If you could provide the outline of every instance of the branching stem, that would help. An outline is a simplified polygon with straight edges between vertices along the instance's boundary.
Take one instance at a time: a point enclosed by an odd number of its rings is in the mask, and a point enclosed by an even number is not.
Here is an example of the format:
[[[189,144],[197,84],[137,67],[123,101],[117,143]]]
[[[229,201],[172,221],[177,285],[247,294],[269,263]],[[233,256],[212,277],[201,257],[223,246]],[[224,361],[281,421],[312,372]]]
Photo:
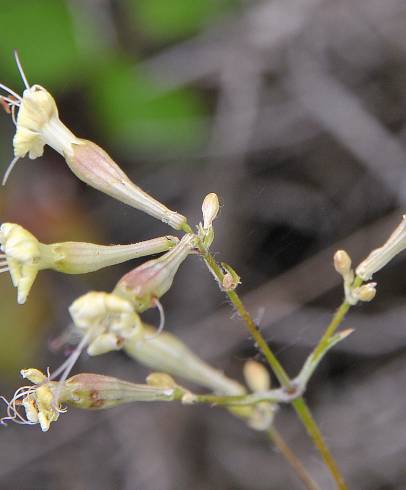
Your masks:
[[[324,351],[330,339],[334,334],[343,321],[345,317],[351,306],[348,302],[344,300],[334,315],[326,329],[324,334],[315,348],[313,352],[314,357],[318,357]],[[353,288],[359,287],[363,282],[361,278],[357,276],[353,284]]]
[[[263,354],[281,385],[288,391],[292,388],[292,382],[285,370],[268,345],[254,321],[242,302],[235,290],[227,290],[222,287],[224,275],[222,270],[213,257],[203,245],[199,245],[199,250],[209,269],[216,278],[221,288],[226,294],[244,322],[250,334],[253,338],[256,344]],[[322,434],[308,407],[306,402],[302,396],[293,400],[292,404],[297,414],[320,453],[334,480],[339,490],[347,490],[347,486],[335,460],[325,442]],[[321,352],[325,347],[325,344],[338,327],[349,308],[343,304],[338,311],[330,324],[316,349]]]

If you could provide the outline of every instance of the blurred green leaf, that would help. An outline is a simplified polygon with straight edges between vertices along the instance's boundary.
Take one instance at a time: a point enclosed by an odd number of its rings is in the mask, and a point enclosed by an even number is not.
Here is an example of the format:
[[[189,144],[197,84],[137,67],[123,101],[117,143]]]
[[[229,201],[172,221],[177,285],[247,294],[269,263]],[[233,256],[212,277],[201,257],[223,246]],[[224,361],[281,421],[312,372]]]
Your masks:
[[[139,28],[148,35],[159,41],[165,41],[175,39],[186,35],[195,33],[205,24],[214,17],[223,11],[230,2],[227,0],[129,0],[129,10]]]
[[[0,286],[0,307],[2,312],[0,322],[0,333],[2,340],[0,347],[0,371],[3,377],[14,378],[19,372],[19,370],[32,364],[38,351],[39,345],[43,340],[43,334],[40,327],[44,325],[45,309],[45,303],[38,284],[36,289],[30,295],[29,299],[25,305],[17,305],[16,300],[16,291],[11,284],[10,275],[2,275],[2,282]]]
[[[115,144],[144,148],[192,147],[200,143],[205,135],[204,128],[201,121],[204,114],[204,104],[193,91],[186,89],[163,93],[144,75],[130,64],[123,61],[116,60],[104,65],[92,82],[89,96],[92,101],[95,113],[107,137],[111,138]]]
[[[5,72],[10,80],[21,82],[14,61],[13,50],[18,49],[29,82],[54,86],[73,79],[80,73],[80,57],[75,40],[71,17],[63,0],[23,0],[9,2],[1,7],[0,16],[1,25],[0,36],[1,53],[0,58],[0,66],[3,81]]]

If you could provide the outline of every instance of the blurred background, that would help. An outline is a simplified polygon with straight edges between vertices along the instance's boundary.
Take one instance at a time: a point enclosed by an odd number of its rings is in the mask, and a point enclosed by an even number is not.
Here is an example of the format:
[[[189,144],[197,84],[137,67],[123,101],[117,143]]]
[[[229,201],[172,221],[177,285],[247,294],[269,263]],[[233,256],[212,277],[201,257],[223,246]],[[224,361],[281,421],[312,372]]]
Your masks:
[[[102,0],[2,0],[0,12],[0,80],[20,93],[24,89],[13,59],[13,49],[17,47],[29,81],[46,86],[56,98],[62,119],[76,135],[93,140],[105,148],[138,185],[197,224],[201,218],[201,202],[207,192],[217,192],[222,202],[213,248],[243,276],[240,291],[267,339],[291,375],[295,375],[343,296],[340,281],[331,264],[335,249],[346,248],[356,263],[382,242],[399,221],[406,208],[406,3],[402,0]],[[141,404],[99,413],[70,410],[45,435],[36,427],[11,426],[0,431],[0,489],[89,490],[97,489],[150,490],[225,490],[300,489],[300,484],[265,438],[218,409],[182,407],[174,404]],[[355,307],[344,325],[357,331],[329,354],[310,384],[306,397],[352,489],[383,490],[406,489],[406,397],[403,385],[406,374],[406,256],[401,256],[376,276],[379,291],[373,304]],[[100,243],[130,243],[172,232],[163,224],[84,185],[71,174],[60,156],[48,148],[42,159],[20,161],[0,195],[1,220],[23,224],[43,242],[73,240]],[[0,278],[0,391],[9,397],[20,383],[19,368],[57,366],[63,361],[63,352],[50,352],[49,344],[69,323],[67,307],[75,298],[91,289],[108,291],[135,262],[79,277],[41,271],[25,306],[16,305],[16,293],[7,274]],[[166,328],[179,336],[202,357],[239,380],[244,360],[262,358],[201,262],[193,256],[182,266],[172,290],[162,299],[167,315]],[[323,489],[335,488],[291,409],[284,407],[277,415],[276,424]],[[93,371],[141,382],[148,371],[119,353],[92,359],[83,354],[74,372]],[[0,118],[1,171],[5,170],[12,157],[13,124],[5,113]]]

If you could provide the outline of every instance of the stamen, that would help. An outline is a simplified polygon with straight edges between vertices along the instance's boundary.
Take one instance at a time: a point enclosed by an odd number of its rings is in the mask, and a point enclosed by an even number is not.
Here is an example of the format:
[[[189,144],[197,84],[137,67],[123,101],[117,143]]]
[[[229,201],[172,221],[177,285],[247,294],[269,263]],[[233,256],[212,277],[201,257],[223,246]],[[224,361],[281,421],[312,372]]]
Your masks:
[[[6,404],[7,408],[7,416],[0,419],[0,424],[7,426],[6,420],[7,421],[14,421],[18,417],[22,417],[17,411],[15,407],[10,404],[12,403],[8,401],[4,396],[0,396],[0,400],[4,402]]]
[[[18,101],[22,101],[22,97],[15,92],[11,89],[2,83],[0,83],[0,89],[2,89],[7,92],[11,95],[15,97]]]
[[[11,108],[11,114],[12,120],[15,126],[17,127],[17,120],[15,112],[16,106],[17,105],[13,105]]]
[[[84,341],[86,336],[82,338],[82,339],[78,346],[74,349],[67,359],[53,372],[49,375],[48,374],[48,379],[49,381],[53,380],[59,376],[71,363],[72,361],[72,357],[75,357],[74,361],[76,361],[79,356],[85,345]],[[86,340],[87,342],[87,337]]]
[[[11,97],[5,96],[0,96],[0,98],[2,101],[6,101],[8,105],[11,105],[20,107],[21,105],[20,101],[16,100],[15,98],[10,96]]]
[[[92,330],[89,330],[75,349],[71,354],[67,360],[49,377],[50,380],[56,378],[61,372],[62,374],[58,382],[58,385],[54,393],[54,408],[57,409],[59,404],[58,402],[60,394],[62,390],[63,385],[68,376],[82,352],[84,348],[87,344],[92,333]]]
[[[164,310],[160,302],[156,297],[155,301],[155,305],[157,308],[159,312],[160,316],[160,322],[157,331],[151,336],[146,336],[145,335],[144,340],[151,340],[159,336],[162,332],[164,328],[165,324],[165,315]]]
[[[26,76],[23,70],[19,57],[17,50],[14,50],[14,54],[17,66],[22,79],[26,88],[29,89],[30,89],[30,85],[29,84]]]
[[[6,183],[11,172],[19,159],[19,157],[15,157],[9,165],[9,166],[7,169],[3,178],[2,185],[4,186]]]
[[[15,393],[12,399],[9,401],[4,397],[0,395],[0,400],[6,404],[7,408],[7,417],[0,418],[0,424],[7,425],[6,421],[12,421],[15,423],[26,425],[33,425],[34,423],[27,418],[22,415],[18,410],[17,405],[22,406],[20,399],[28,397],[34,393],[36,389],[36,386],[23,386],[18,389]]]

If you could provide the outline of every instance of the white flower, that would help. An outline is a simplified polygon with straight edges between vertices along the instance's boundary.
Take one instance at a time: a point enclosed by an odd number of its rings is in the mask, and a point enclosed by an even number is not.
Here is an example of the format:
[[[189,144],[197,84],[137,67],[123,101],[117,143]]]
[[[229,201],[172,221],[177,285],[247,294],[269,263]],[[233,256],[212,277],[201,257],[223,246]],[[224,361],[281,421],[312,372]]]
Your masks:
[[[5,272],[9,270],[13,284],[18,289],[18,303],[23,304],[26,300],[32,285],[41,267],[41,254],[38,240],[29,232],[19,225],[10,223],[3,223],[0,228],[0,241],[2,253],[0,255],[0,272]]]
[[[371,279],[374,274],[381,269],[397,255],[406,249],[406,215],[404,215],[401,222],[382,246],[372,251],[368,256],[368,257],[361,262],[356,269],[356,274],[365,281]]]
[[[33,383],[33,385],[20,387],[15,393],[10,403],[3,397],[0,398],[7,404],[7,416],[0,419],[0,422],[5,425],[9,421],[24,425],[32,425],[39,424],[43,432],[48,431],[51,423],[59,418],[59,414],[66,411],[59,402],[55,402],[54,393],[57,383],[51,381],[40,371],[36,369],[21,370],[22,377],[27,379]],[[20,411],[22,406],[24,412]]]
[[[46,144],[61,154],[72,171],[77,177],[89,185],[111,196],[116,199],[159,219],[176,229],[191,231],[184,216],[171,210],[135,185],[121,169],[104,150],[94,143],[77,137],[61,122],[55,101],[51,94],[43,87],[39,85],[30,86],[22,69],[21,64],[16,53],[17,65],[26,88],[21,96],[3,84],[0,84],[0,89],[7,91],[7,96],[0,96],[0,103],[12,117],[16,127],[16,133],[13,140],[14,152],[15,156],[4,175],[3,186],[18,160],[27,155],[32,159],[42,156]]]
[[[96,292],[92,291],[82,296],[73,302],[69,309],[72,318],[77,328],[83,332],[83,335],[88,337],[88,345],[87,352],[91,355],[98,355],[111,351],[121,349],[125,340],[141,334],[142,330],[142,325],[139,317],[130,302],[115,295],[103,292]]]
[[[0,88],[8,92],[8,96],[0,98],[4,106],[9,108],[16,126],[16,132],[13,139],[14,157],[6,172],[3,181],[4,186],[13,168],[19,159],[28,155],[30,159],[35,159],[43,155],[44,147],[47,144],[64,156],[72,154],[72,144],[80,141],[60,120],[55,100],[45,88],[39,85],[34,85],[30,87],[23,76],[26,86],[22,97],[4,85],[0,84]],[[18,109],[17,118],[14,112]]]
[[[0,256],[0,272],[10,272],[14,286],[18,288],[18,302],[24,304],[38,272],[44,269],[50,269],[69,274],[79,274],[91,272],[135,258],[165,251],[173,247],[178,241],[177,237],[166,236],[128,245],[116,245],[106,246],[81,242],[67,242],[48,244],[44,244],[38,241],[36,237],[18,224],[10,223],[4,223],[0,228],[0,246],[3,253]]]

